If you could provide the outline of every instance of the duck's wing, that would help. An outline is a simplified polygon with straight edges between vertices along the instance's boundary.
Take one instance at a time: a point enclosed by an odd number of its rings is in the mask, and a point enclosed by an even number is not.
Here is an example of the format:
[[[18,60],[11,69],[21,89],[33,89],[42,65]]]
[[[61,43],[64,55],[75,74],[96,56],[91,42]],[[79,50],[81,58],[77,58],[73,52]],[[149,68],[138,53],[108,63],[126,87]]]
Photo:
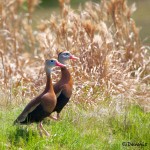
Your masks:
[[[15,123],[19,123],[24,121],[29,113],[33,111],[41,102],[41,96],[39,96],[29,102],[26,106],[22,112],[17,118],[14,122]]]

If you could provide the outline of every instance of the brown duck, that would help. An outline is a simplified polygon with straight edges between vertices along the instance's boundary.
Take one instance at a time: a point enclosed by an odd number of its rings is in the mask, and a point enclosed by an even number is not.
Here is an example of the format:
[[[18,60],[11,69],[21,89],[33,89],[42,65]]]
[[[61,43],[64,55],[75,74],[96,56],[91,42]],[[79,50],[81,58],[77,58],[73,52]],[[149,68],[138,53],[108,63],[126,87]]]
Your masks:
[[[63,67],[64,67],[64,65],[60,63],[55,59],[50,59],[52,60],[46,60],[45,63],[45,68],[47,80],[46,86],[44,91],[38,96],[29,102],[22,112],[14,122],[15,125],[16,123],[23,124],[29,124],[34,122],[38,123],[37,127],[38,127],[41,137],[42,135],[42,130],[46,136],[49,136],[49,133],[43,128],[42,121],[44,118],[49,116],[54,109],[56,105],[57,100],[54,91],[52,83],[51,74],[51,69],[56,66]]]
[[[53,117],[51,116],[49,117],[55,120],[58,120],[60,117],[60,113],[64,107],[68,102],[72,94],[73,85],[73,81],[70,73],[66,66],[62,67],[61,68],[61,78],[54,86],[54,90],[57,97],[57,103],[54,110],[52,111],[55,112],[56,110],[57,114],[57,117]],[[73,56],[70,52],[66,51],[64,52],[60,52],[58,55],[58,61],[62,64],[66,65],[66,62],[71,59],[73,60],[78,59],[77,57]]]

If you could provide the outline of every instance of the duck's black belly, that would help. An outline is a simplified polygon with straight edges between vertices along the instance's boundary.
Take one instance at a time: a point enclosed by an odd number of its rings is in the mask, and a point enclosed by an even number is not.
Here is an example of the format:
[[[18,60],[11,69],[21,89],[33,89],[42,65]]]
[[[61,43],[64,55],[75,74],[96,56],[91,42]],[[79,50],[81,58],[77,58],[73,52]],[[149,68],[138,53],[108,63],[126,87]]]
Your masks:
[[[66,97],[62,92],[57,99],[57,103],[55,109],[54,108],[53,112],[56,111],[58,113],[60,113],[63,108],[68,102],[70,98]]]
[[[22,122],[19,123],[24,124],[29,124],[35,122],[37,123],[42,121],[44,118],[49,116],[51,114],[48,112],[44,111],[44,110],[41,104],[37,106],[33,111],[29,113],[25,120]]]

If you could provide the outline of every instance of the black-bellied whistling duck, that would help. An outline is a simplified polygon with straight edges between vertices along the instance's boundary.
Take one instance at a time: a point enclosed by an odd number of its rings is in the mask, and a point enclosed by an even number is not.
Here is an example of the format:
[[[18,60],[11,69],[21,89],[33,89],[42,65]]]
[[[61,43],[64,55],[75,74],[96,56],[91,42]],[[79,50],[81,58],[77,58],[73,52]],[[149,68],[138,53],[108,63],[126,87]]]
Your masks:
[[[41,94],[29,102],[26,107],[25,107],[23,111],[14,122],[15,125],[16,123],[23,124],[29,124],[34,122],[38,123],[37,127],[38,127],[41,137],[42,135],[42,131],[43,131],[45,135],[49,136],[49,133],[43,128],[42,121],[44,118],[49,116],[54,109],[56,105],[57,100],[54,91],[51,78],[51,69],[56,66],[63,67],[64,67],[64,65],[60,63],[55,59],[50,59],[52,60],[46,60],[45,63],[45,68],[47,79],[47,81],[45,89]]]
[[[71,75],[68,69],[67,70],[67,66],[63,66],[65,67],[61,67],[61,78],[54,86],[54,90],[57,97],[57,103],[55,109],[52,111],[55,112],[56,110],[57,114],[57,117],[53,117],[51,116],[49,117],[55,120],[58,120],[60,117],[60,115],[59,115],[64,106],[67,104],[72,94],[73,82]],[[78,59],[77,57],[73,56],[70,52],[66,51],[64,52],[60,52],[58,55],[58,61],[63,64],[66,65],[66,62],[71,59]]]

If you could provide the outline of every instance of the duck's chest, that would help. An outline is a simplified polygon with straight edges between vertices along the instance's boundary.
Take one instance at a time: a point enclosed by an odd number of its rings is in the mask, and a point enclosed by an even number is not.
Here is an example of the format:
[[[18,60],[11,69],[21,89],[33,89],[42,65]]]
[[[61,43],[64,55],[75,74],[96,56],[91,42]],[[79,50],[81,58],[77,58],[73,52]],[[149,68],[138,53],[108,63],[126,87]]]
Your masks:
[[[46,112],[52,112],[56,105],[57,99],[55,94],[48,94],[50,93],[46,94],[43,96],[43,100],[42,98],[41,104],[43,108]]]

